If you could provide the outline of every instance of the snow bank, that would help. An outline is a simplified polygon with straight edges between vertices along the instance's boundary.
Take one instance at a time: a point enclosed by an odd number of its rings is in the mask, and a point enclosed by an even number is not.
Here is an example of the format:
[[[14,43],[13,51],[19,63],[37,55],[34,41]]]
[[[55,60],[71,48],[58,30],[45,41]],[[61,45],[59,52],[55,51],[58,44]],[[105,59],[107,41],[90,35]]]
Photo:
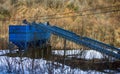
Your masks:
[[[5,50],[0,50],[0,55],[3,55],[9,53],[10,52],[9,48],[7,51],[7,49]],[[11,53],[15,53],[20,50],[16,49],[14,50],[12,50]]]
[[[2,55],[10,52],[8,51],[10,50],[0,50],[0,55]]]
[[[83,52],[81,56],[81,58],[84,58],[88,60],[89,59],[100,59],[105,58],[102,56],[104,55],[99,52],[92,50],[86,50],[84,51]]]
[[[66,56],[69,55],[73,55],[74,56],[75,54],[76,57],[85,59],[89,60],[87,59],[94,59],[92,58],[101,59],[103,58],[103,54],[101,54],[101,53],[94,50],[66,50]],[[58,55],[62,55],[63,57],[64,53],[64,50],[57,50],[53,51],[53,54]],[[76,56],[76,55],[77,55],[78,56]]]
[[[80,54],[81,52],[81,50],[66,50],[66,55],[71,55]],[[64,54],[64,50],[55,50],[51,52],[56,55],[60,55],[63,56]]]

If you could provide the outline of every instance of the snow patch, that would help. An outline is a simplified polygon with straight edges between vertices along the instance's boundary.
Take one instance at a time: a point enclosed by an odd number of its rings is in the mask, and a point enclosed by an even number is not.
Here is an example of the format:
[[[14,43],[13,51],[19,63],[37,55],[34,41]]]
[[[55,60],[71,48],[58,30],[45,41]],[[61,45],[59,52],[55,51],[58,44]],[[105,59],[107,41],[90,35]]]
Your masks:
[[[73,55],[80,54],[82,52],[79,50],[66,50],[66,55]],[[64,50],[55,50],[51,52],[56,55],[60,55],[63,56],[64,54]]]
[[[102,56],[104,55],[99,52],[92,50],[86,50],[84,51],[83,52],[81,56],[81,58],[84,58],[88,60],[89,59],[100,59],[105,58]]]
[[[10,50],[0,50],[0,55],[2,55],[10,52],[8,51]]]
[[[86,60],[91,59],[100,59],[104,58],[102,53],[98,52],[94,50],[66,50],[66,56],[69,55],[73,55],[74,57],[74,55],[79,58],[88,59]],[[55,50],[54,49],[53,54],[58,55],[59,55],[63,56],[64,54],[64,50]]]

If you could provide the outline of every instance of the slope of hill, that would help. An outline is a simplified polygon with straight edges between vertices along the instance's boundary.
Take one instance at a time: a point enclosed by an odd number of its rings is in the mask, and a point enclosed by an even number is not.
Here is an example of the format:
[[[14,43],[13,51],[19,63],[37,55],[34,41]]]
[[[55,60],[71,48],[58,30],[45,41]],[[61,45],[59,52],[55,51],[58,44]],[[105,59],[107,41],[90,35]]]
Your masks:
[[[119,20],[120,16],[120,11],[114,11],[116,10],[120,10],[120,1],[118,0],[78,0],[10,0],[4,1],[6,0],[1,0],[0,3],[1,10],[0,13],[0,18],[3,19],[9,18],[9,22],[6,23],[6,25],[9,24],[20,24],[21,20],[26,19],[28,19],[31,23],[31,21],[35,20],[38,22],[42,22],[49,21],[52,25],[56,24],[59,26],[77,33],[78,34],[83,36],[87,36],[104,42],[115,46],[120,47],[120,24]],[[62,47],[61,43],[63,42],[63,39],[59,39],[59,37],[55,42],[52,38],[52,44],[57,47]],[[68,42],[68,47],[70,46],[74,47],[75,45],[76,49],[78,46],[70,42]],[[54,35],[53,38],[56,38]],[[110,12],[113,11],[115,12]],[[109,13],[104,13],[107,12]],[[17,21],[12,21],[15,20]]]

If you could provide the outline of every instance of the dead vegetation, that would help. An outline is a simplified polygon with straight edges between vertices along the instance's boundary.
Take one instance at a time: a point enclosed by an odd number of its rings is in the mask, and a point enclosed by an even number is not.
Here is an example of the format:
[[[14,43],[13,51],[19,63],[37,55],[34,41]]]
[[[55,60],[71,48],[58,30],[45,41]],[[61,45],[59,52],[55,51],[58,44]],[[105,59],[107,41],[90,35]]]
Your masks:
[[[31,22],[32,21],[34,20],[38,22],[42,22],[49,21],[52,25],[56,25],[66,29],[74,32],[82,36],[87,36],[115,46],[120,47],[120,24],[119,20],[120,16],[120,12],[113,12],[109,13],[97,14],[81,16],[74,16],[79,14],[83,15],[86,14],[90,14],[94,13],[107,11],[112,10],[116,10],[120,8],[120,6],[116,7],[111,7],[112,6],[120,5],[120,4],[119,0],[83,0],[85,1],[81,0],[8,0],[6,1],[2,0],[0,1],[1,5],[0,6],[2,9],[0,12],[1,23],[0,26],[0,38],[6,38],[7,41],[8,35],[8,28],[9,24],[21,24],[21,20],[26,19]],[[56,47],[61,48],[64,46],[62,45],[64,40],[58,37],[54,36],[51,39],[52,45]],[[80,47],[73,43],[68,41],[67,46],[71,48],[78,48]],[[96,8],[103,8],[105,7],[109,7],[109,8],[104,9],[100,9],[96,10]],[[93,9],[95,10],[85,11],[89,9]],[[56,18],[58,17],[66,17],[64,18]],[[3,19],[7,19],[6,21],[4,20],[3,22]],[[67,17],[69,16],[73,16],[74,17]],[[84,11],[84,12],[80,12],[80,11]]]

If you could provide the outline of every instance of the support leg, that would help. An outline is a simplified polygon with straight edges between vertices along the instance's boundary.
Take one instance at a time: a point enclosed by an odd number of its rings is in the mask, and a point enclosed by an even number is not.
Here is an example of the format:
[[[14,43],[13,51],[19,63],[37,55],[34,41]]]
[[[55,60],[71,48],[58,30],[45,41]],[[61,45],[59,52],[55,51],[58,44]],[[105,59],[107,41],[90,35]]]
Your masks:
[[[66,55],[66,39],[64,39],[64,48],[63,46],[64,52],[63,63],[64,64],[63,67],[64,68]]]

